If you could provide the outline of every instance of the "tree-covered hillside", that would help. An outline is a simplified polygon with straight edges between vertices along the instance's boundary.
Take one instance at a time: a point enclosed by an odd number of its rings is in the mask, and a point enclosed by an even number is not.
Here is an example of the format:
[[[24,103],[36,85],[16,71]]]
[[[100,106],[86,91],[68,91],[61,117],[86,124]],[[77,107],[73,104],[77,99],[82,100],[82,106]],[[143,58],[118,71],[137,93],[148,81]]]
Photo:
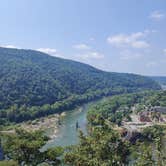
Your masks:
[[[93,67],[81,63],[54,57],[48,55],[37,51],[29,50],[16,49],[0,48],[0,103],[1,115],[4,115],[0,117],[6,117],[12,115],[9,119],[14,119],[13,115],[20,112],[24,112],[24,115],[21,115],[22,119],[32,119],[29,117],[25,118],[27,112],[26,107],[38,106],[39,107],[49,103],[45,109],[45,113],[41,113],[33,115],[37,117],[55,112],[55,111],[47,113],[49,109],[50,111],[49,105],[58,104],[63,104],[58,101],[71,101],[71,103],[77,101],[77,103],[93,99],[94,98],[106,95],[116,94],[126,92],[130,92],[138,90],[147,89],[160,89],[160,86],[154,81],[149,78],[142,76],[131,74],[125,74],[105,72],[97,69]],[[39,112],[40,108],[36,108],[30,111],[34,112]],[[59,109],[59,105],[56,105],[56,109]],[[9,114],[4,113],[7,109]],[[71,106],[72,104],[68,104],[67,108]],[[55,107],[51,109],[55,110]]]

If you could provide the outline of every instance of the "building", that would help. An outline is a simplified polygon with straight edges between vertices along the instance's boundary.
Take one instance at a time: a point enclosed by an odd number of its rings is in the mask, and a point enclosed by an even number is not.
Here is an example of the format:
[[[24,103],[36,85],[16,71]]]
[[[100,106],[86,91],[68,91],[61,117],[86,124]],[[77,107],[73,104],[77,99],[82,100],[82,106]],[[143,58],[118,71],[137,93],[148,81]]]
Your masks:
[[[154,112],[165,113],[166,115],[166,107],[156,106],[154,107],[152,107],[150,111]]]
[[[139,118],[140,122],[152,122],[150,116],[150,112],[146,111],[142,112],[139,113]]]

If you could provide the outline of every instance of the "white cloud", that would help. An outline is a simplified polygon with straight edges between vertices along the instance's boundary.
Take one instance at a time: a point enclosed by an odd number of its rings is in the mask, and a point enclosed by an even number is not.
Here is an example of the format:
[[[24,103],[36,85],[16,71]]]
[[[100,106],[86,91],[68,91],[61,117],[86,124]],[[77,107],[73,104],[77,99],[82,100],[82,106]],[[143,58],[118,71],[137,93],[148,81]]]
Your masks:
[[[59,54],[57,50],[53,48],[39,48],[35,50],[48,54],[52,56],[61,57],[63,58],[64,57],[60,54]]]
[[[93,41],[96,39],[92,37],[88,40]]]
[[[132,59],[136,60],[134,59],[139,59],[144,55],[139,53],[138,53],[130,51],[131,50],[124,50],[120,52],[121,57],[119,58],[122,60],[134,60]]]
[[[88,45],[84,44],[77,44],[73,46],[73,48],[81,50],[89,50],[90,48]]]
[[[131,43],[132,47],[135,48],[148,48],[150,45],[145,41],[135,41]]]
[[[130,34],[120,34],[108,37],[108,39],[107,40],[110,45],[118,47],[124,47],[139,48],[146,48],[150,46],[149,43],[148,43],[143,39],[147,36],[146,35],[150,33],[149,30],[147,30],[143,32],[138,32]]]
[[[157,62],[152,61],[150,62],[149,62],[145,65],[150,68],[152,67],[155,67],[157,64]]]
[[[75,55],[78,57],[82,59],[103,59],[104,57],[104,55],[98,52],[88,52],[88,53]]]
[[[150,14],[150,18],[156,21],[158,21],[164,18],[165,16],[165,14],[159,11],[154,11]]]
[[[166,54],[166,49],[163,50],[164,54]]]
[[[20,49],[22,48],[12,45],[0,45],[0,47],[9,48]]]
[[[35,50],[46,53],[51,55],[56,54],[57,54],[57,50],[52,48],[39,48]]]

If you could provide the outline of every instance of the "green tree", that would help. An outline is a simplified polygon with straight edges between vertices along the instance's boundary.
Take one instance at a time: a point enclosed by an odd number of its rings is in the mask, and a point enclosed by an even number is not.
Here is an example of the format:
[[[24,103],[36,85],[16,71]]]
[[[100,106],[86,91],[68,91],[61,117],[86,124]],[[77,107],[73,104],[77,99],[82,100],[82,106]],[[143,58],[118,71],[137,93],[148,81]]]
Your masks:
[[[93,132],[89,135],[91,136],[84,136],[82,132],[80,132],[80,142],[79,144],[75,146],[70,148],[69,153],[68,151],[65,155],[65,163],[74,166],[83,166],[81,165],[88,166],[108,166],[113,165],[117,166],[125,164],[128,162],[127,157],[129,153],[128,143],[122,140],[119,135],[118,133],[111,129],[106,125],[101,126],[103,127],[94,127]]]

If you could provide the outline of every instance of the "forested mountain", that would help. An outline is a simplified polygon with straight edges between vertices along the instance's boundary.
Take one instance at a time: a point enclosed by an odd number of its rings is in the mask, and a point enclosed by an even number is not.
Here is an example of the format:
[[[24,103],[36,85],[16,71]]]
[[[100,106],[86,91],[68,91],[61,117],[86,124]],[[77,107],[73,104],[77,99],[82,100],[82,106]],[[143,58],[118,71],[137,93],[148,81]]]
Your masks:
[[[160,89],[160,86],[154,81],[147,77],[131,74],[127,74],[104,72],[88,65],[73,61],[50,56],[44,53],[32,50],[0,48],[0,115],[1,119],[7,117],[11,121],[20,121],[23,119],[27,120],[36,117],[43,116],[47,114],[54,113],[58,110],[69,108],[71,106],[76,103],[87,101],[101,96],[121,93],[147,89]],[[22,115],[18,117],[15,117],[17,113]]]

